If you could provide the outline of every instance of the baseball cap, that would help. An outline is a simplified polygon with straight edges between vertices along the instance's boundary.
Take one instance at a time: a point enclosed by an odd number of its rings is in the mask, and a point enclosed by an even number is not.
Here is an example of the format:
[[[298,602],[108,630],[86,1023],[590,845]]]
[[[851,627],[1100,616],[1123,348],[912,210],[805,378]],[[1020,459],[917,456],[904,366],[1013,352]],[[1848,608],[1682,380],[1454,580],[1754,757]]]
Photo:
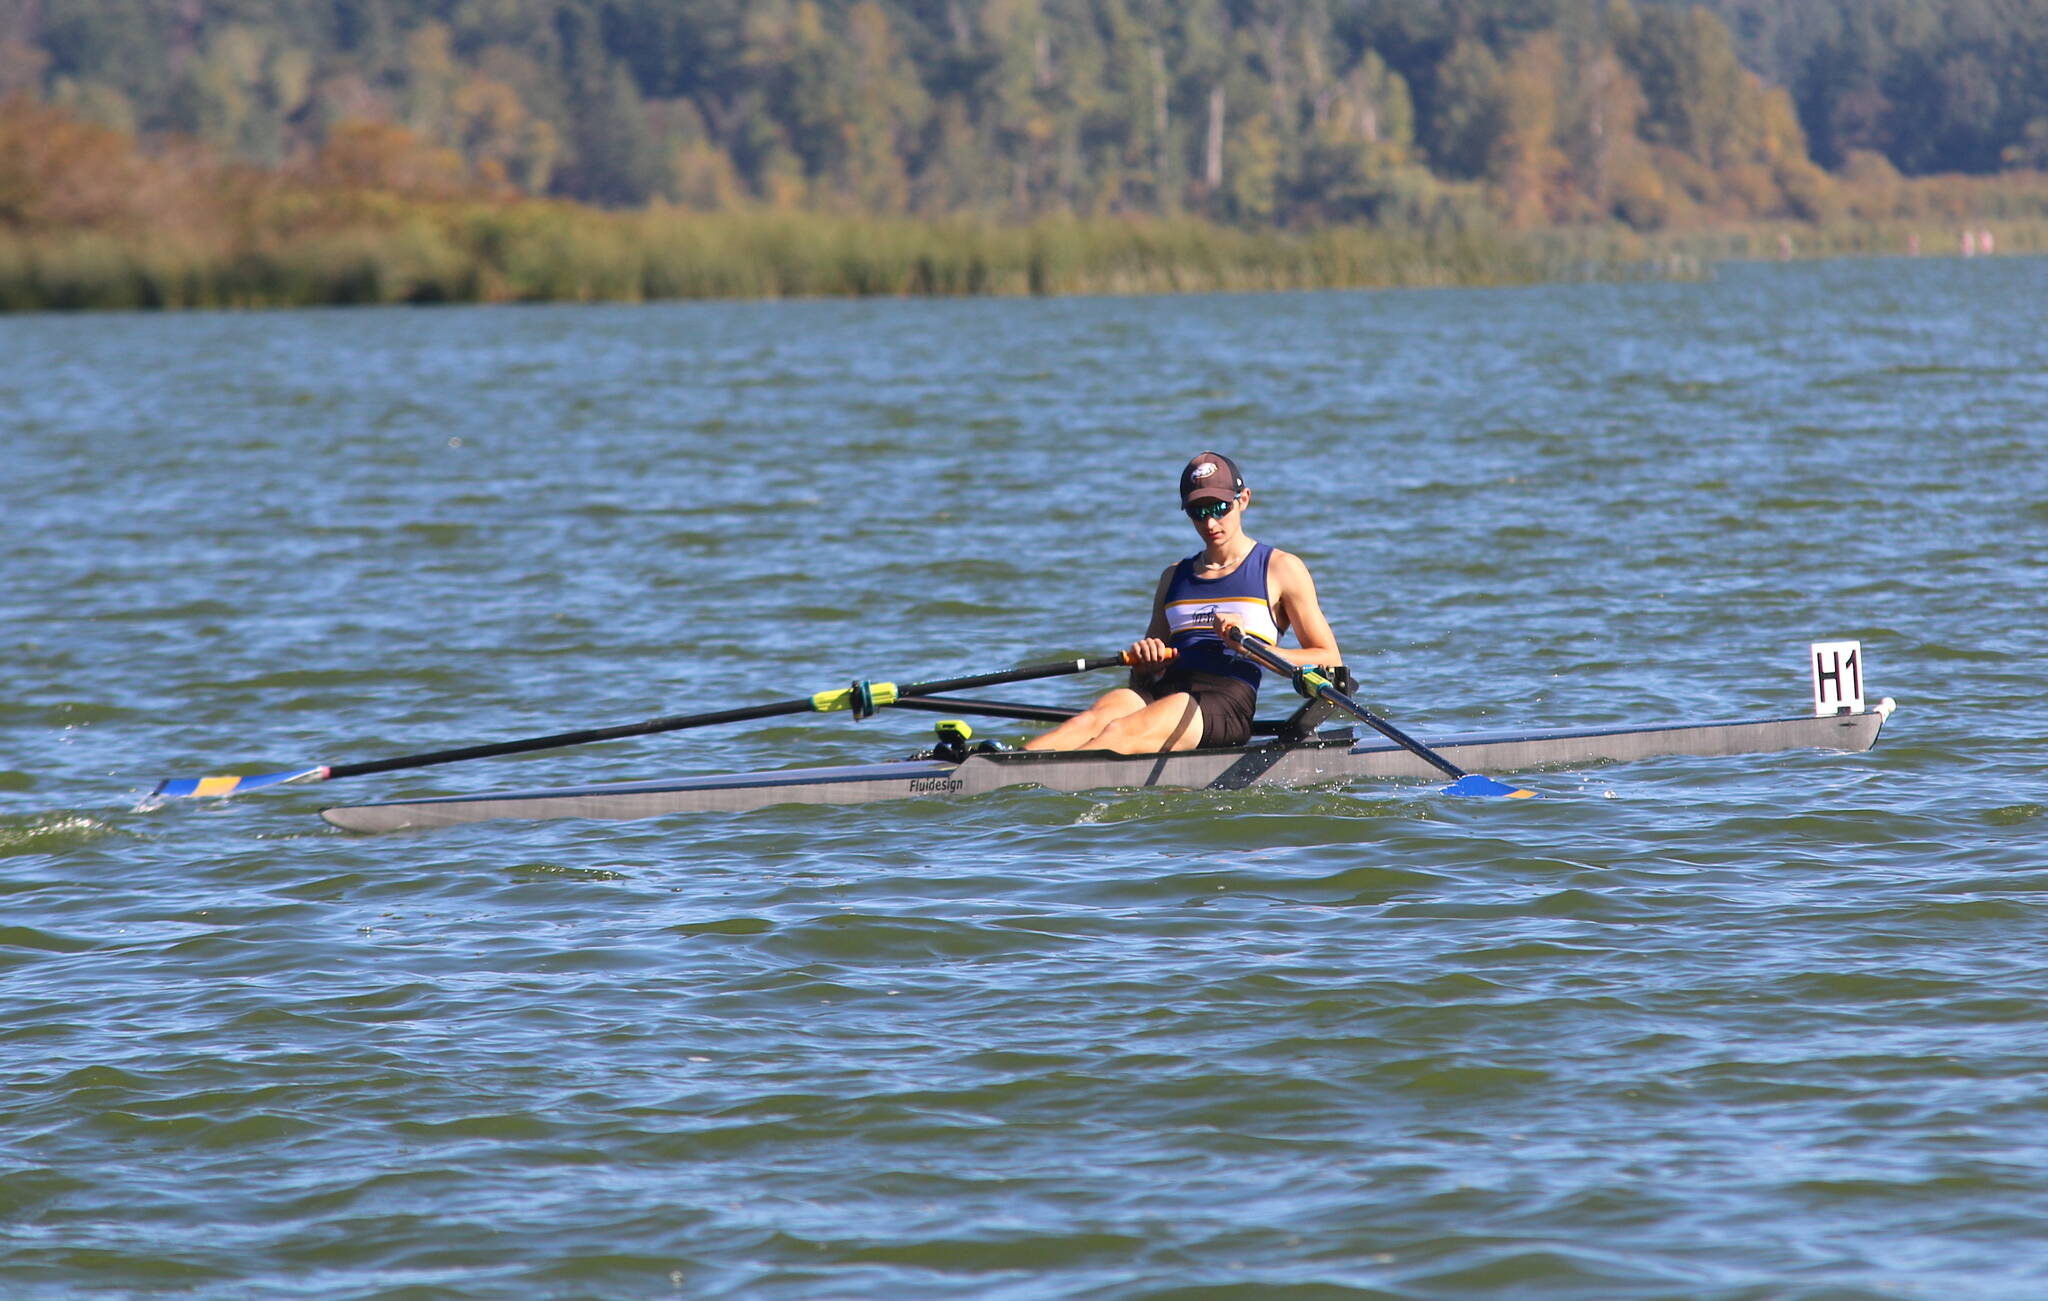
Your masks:
[[[1192,458],[1180,475],[1180,495],[1183,506],[1200,501],[1233,499],[1245,486],[1243,478],[1234,462],[1222,454],[1205,451]]]

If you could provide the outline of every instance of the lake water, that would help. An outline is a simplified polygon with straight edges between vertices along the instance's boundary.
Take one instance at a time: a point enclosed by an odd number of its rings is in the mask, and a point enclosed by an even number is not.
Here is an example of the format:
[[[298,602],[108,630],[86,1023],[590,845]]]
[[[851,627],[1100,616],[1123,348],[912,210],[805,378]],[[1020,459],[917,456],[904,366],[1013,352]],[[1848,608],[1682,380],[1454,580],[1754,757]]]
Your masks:
[[[2048,260],[1727,266],[1708,284],[1062,301],[828,302],[0,318],[0,1292],[8,1297],[631,1298],[2024,1298],[2048,1294],[2048,749],[2039,715],[2048,544]],[[1531,777],[1542,800],[1455,802],[1424,783],[1245,793],[1012,791],[973,800],[350,837],[316,818],[332,802],[898,757],[925,743],[930,716],[809,717],[136,810],[158,778],[333,763],[1119,649],[1140,632],[1159,567],[1195,547],[1172,492],[1180,463],[1205,447],[1237,457],[1255,494],[1250,532],[1306,559],[1367,701],[1416,732],[1802,713],[1809,641],[1860,639],[1872,689],[1900,706],[1873,753],[1671,760]],[[1002,697],[1079,704],[1101,678],[1005,688]]]

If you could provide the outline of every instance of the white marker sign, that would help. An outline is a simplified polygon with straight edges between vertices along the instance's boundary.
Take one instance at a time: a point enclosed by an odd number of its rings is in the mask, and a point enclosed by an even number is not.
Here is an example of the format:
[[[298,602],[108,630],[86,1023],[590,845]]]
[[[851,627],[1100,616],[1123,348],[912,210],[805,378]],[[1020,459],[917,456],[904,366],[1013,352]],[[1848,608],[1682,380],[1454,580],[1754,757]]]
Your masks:
[[[1811,644],[1811,665],[1815,715],[1826,716],[1841,713],[1861,713],[1864,709],[1864,685],[1860,641],[1837,641]]]

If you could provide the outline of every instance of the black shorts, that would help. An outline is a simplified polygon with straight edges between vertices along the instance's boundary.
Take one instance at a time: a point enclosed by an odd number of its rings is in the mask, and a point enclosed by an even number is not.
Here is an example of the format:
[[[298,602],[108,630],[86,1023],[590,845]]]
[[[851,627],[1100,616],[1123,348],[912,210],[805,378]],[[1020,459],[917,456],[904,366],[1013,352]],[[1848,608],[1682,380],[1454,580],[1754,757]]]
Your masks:
[[[1172,694],[1185,692],[1193,697],[1203,719],[1202,747],[1242,745],[1248,741],[1256,702],[1256,690],[1240,678],[1194,670],[1171,668],[1151,681],[1134,677],[1129,686],[1150,704]]]

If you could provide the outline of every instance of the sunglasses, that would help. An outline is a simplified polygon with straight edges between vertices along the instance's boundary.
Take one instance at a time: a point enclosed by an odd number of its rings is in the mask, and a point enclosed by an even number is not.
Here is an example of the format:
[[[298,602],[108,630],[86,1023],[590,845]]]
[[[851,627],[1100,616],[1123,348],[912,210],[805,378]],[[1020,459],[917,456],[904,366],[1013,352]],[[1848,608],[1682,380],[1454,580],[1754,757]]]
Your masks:
[[[1234,499],[1189,504],[1183,507],[1184,512],[1191,521],[1198,521],[1219,519],[1228,515],[1236,505]]]

